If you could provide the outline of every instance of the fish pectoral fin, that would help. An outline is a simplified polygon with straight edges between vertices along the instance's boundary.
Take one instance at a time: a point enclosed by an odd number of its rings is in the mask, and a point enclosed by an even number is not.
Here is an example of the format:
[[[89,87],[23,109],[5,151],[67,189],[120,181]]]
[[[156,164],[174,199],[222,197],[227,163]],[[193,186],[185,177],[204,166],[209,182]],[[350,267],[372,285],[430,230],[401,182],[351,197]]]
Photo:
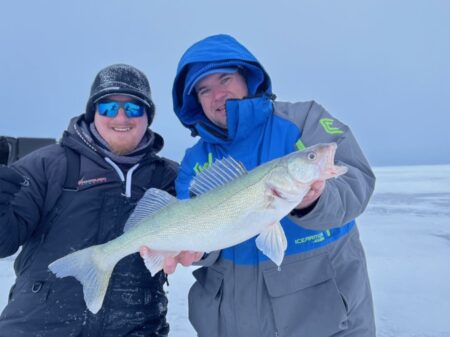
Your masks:
[[[143,258],[145,266],[150,272],[152,276],[156,275],[159,271],[163,269],[165,262],[166,258],[175,256],[179,254],[179,252],[175,252],[150,250],[146,250],[146,251],[141,253],[141,257]]]
[[[285,234],[283,229],[280,223],[276,222],[269,226],[264,229],[256,239],[256,247],[260,250],[268,257],[278,266],[280,266],[282,262],[284,257],[284,253],[287,247],[287,242]]]

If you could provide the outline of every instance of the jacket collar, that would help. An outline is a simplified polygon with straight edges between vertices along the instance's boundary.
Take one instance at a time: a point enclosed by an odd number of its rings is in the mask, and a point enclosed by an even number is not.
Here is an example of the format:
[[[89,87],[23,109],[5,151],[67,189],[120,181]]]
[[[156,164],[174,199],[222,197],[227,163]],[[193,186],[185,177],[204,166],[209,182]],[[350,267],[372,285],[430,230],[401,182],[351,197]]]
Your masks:
[[[273,111],[273,105],[271,99],[266,95],[250,98],[229,100],[226,102],[227,118],[227,123],[228,129],[224,130],[219,128],[209,121],[204,121],[196,123],[195,127],[198,133],[204,141],[213,144],[220,144],[225,145],[234,143],[249,139],[252,134],[260,134],[256,130],[263,127],[266,123]]]
[[[84,113],[82,115],[72,118],[67,129],[64,133],[61,142],[62,145],[67,146],[89,158],[96,161],[100,159],[103,161],[104,155],[101,146],[97,143],[89,132],[89,128],[84,119]],[[140,149],[140,152],[144,153],[143,160],[149,157],[152,157],[164,147],[164,139],[158,134],[148,129],[148,138],[150,141],[146,144],[145,148]]]

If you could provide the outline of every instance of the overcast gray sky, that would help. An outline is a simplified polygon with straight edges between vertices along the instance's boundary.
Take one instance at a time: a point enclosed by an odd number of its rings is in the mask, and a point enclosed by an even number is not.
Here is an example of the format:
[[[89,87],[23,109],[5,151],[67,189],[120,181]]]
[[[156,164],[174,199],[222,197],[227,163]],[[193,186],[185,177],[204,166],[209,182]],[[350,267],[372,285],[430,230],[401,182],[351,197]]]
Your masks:
[[[236,0],[222,1],[200,0],[80,0],[76,1],[54,0],[3,0],[0,5],[0,135],[59,138],[71,117],[83,112],[93,78],[101,68],[114,63],[129,63],[144,71],[149,78],[158,111],[152,128],[165,137],[166,145],[161,154],[180,161],[186,147],[195,141],[181,125],[172,111],[171,88],[179,58],[191,44],[211,34],[224,33],[233,35],[253,52],[271,76],[274,90],[280,100],[316,100],[336,117],[351,126],[370,162],[375,166],[450,163],[450,111],[448,100],[450,93],[450,1],[446,0],[307,0]]]

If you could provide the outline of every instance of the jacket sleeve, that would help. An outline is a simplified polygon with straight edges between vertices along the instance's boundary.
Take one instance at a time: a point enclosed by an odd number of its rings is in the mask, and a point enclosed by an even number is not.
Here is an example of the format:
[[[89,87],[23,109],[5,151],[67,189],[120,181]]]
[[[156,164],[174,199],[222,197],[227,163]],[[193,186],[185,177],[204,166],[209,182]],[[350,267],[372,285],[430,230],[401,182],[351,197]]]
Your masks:
[[[305,147],[320,143],[336,142],[338,146],[335,157],[335,163],[348,167],[348,172],[336,179],[327,180],[325,188],[314,208],[308,213],[300,218],[290,215],[289,219],[305,228],[316,230],[323,230],[334,227],[338,227],[349,222],[361,214],[365,209],[374,190],[375,178],[370,166],[349,127],[328,113],[325,109],[315,102],[310,102],[308,108],[298,114],[296,118],[302,131],[301,141]]]
[[[192,151],[191,153],[188,149],[181,163],[180,170],[179,170],[175,185],[178,199],[190,199],[190,194],[189,189],[190,183],[195,173],[193,169],[193,165],[190,164]],[[215,263],[218,258],[220,254],[220,251],[214,251],[203,255],[201,260],[194,263],[194,265],[201,266],[209,266]]]
[[[41,151],[37,150],[24,157],[12,165],[17,171],[29,180],[29,186],[23,186],[15,196],[8,211],[0,217],[0,258],[12,255],[30,238],[39,224],[45,210],[44,204],[55,201],[52,197],[58,198],[56,194],[49,195],[48,190],[59,190],[63,188],[54,176],[59,176],[65,172],[66,164],[61,165],[61,157],[51,159],[50,161],[41,156]],[[48,184],[49,180],[47,177],[53,177],[52,184]]]

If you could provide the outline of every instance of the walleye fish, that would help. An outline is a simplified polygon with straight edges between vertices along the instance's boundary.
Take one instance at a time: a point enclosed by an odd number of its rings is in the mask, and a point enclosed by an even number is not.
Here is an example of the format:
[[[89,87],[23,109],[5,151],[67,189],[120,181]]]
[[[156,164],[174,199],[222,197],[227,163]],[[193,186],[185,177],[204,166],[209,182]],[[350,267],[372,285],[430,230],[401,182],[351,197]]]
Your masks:
[[[204,170],[191,181],[190,191],[197,196],[188,200],[179,200],[162,190],[150,189],[146,192],[127,221],[122,235],[104,244],[92,246],[70,254],[57,260],[49,265],[49,269],[59,277],[73,276],[82,283],[85,302],[90,312],[97,313],[101,308],[111,274],[118,261],[130,254],[138,252],[140,247],[144,245],[152,248],[152,254],[144,257],[145,264],[153,276],[162,269],[165,257],[177,255],[181,251],[193,251],[210,252],[232,246],[256,236],[256,246],[277,265],[281,265],[287,245],[286,237],[279,221],[300,203],[314,181],[323,180],[341,175],[347,171],[347,167],[334,165],[334,157],[337,145],[334,143],[316,145],[268,162],[247,173],[243,165],[229,157],[217,161],[209,168]]]

